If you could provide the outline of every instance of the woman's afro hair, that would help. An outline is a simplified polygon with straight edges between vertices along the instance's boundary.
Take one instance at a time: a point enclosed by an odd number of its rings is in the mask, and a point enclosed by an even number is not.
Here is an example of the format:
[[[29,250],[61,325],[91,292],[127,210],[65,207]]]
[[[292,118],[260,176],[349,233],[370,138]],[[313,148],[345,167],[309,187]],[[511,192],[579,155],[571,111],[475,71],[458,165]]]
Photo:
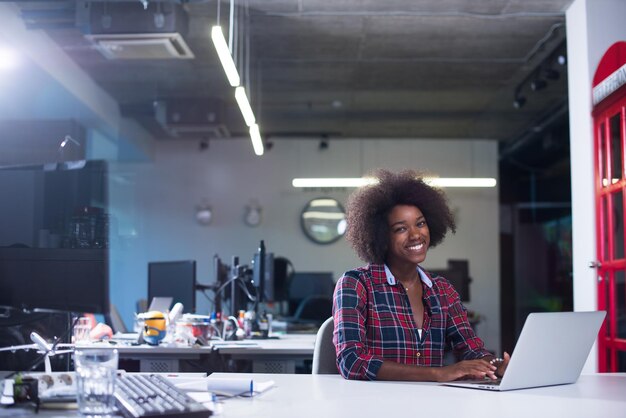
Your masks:
[[[447,202],[445,194],[440,190],[425,183],[421,174],[417,171],[407,170],[396,173],[387,170],[382,169],[375,171],[374,176],[379,182],[358,189],[350,196],[347,206],[347,226],[346,237],[360,258],[367,262],[380,264],[385,262],[389,237],[388,221],[387,217],[392,208],[398,205],[413,205],[420,209],[426,220],[430,233],[430,247],[434,247],[443,241],[448,230],[456,232],[456,224]]]

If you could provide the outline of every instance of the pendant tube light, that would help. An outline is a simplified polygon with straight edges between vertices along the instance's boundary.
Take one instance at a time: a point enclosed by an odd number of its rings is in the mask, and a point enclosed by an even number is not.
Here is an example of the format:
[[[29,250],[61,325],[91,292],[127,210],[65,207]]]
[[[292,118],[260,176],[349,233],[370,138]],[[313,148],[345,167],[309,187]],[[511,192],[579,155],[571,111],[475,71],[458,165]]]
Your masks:
[[[292,186],[298,188],[354,188],[376,183],[376,179],[372,178],[294,178],[292,182]],[[453,178],[431,177],[427,177],[423,180],[429,184],[436,187],[449,188],[457,187],[464,188],[486,188],[495,187],[497,182],[495,178]]]
[[[240,86],[235,88],[235,98],[243,116],[245,122],[248,127],[250,127],[255,124],[256,120],[245,91],[244,86]]]
[[[240,77],[222,32],[221,26],[213,26],[211,32],[211,37],[217,52],[218,56],[223,67],[229,82],[234,87],[238,87],[240,84]]]
[[[442,178],[438,177],[436,178],[425,178],[424,180],[428,183],[433,186],[445,188],[455,187],[456,188],[491,188],[496,186],[497,182],[495,178]]]
[[[375,183],[375,180],[370,178],[294,178],[292,182],[293,187],[300,188],[356,188]]]
[[[252,124],[249,131],[254,151],[256,155],[260,156],[264,154],[264,149],[262,139],[260,133],[259,126],[256,124]]]

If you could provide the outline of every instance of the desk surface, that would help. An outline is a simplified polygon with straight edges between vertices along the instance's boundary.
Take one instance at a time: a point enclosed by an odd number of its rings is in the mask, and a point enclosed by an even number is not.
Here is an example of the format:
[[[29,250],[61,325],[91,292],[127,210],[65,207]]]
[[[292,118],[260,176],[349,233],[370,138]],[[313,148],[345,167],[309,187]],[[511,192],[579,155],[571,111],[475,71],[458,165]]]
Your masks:
[[[468,418],[601,418],[626,418],[626,373],[582,375],[576,384],[502,392],[493,392],[443,386],[433,383],[382,382],[346,381],[338,375],[296,375],[213,373],[208,379],[233,378],[250,378],[259,381],[274,380],[277,386],[254,398],[237,398],[224,401],[219,418],[238,418],[252,416],[262,418],[346,418],[354,416],[361,418],[421,417],[438,418],[453,416]],[[41,410],[39,417],[72,417],[79,416],[76,411]],[[32,416],[32,409],[18,409],[10,410],[0,409],[0,416],[10,413],[14,416]]]
[[[221,354],[268,354],[303,355],[312,356],[316,337],[316,334],[287,334],[285,335],[280,335],[278,339],[258,339],[238,341],[214,341],[210,346],[182,347],[158,345],[160,346],[151,346],[146,344],[137,346],[119,344],[113,345],[109,343],[97,344],[79,347],[85,349],[106,348],[117,349],[120,354],[144,354],[148,355],[153,354],[157,355],[170,354],[200,354],[212,351],[214,349],[218,350]]]
[[[254,398],[242,398],[226,400],[223,406],[222,418],[250,416],[274,418],[292,418],[297,415],[301,418],[344,418],[355,416],[362,418],[376,418],[412,416],[429,417],[459,416],[470,418],[502,417],[506,418],[561,417],[565,418],[626,417],[626,373],[582,375],[576,384],[502,392],[495,392],[442,386],[434,383],[384,382],[346,381],[338,375],[294,375],[214,373],[208,379],[248,377],[258,381],[274,380],[277,386]]]

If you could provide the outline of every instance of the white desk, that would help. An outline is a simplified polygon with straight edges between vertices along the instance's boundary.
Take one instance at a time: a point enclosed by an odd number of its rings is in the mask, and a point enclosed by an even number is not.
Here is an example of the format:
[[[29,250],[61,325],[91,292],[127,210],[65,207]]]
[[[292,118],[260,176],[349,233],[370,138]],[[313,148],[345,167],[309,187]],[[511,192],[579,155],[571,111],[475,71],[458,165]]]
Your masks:
[[[356,417],[360,418],[441,417],[485,418],[489,417],[508,418],[615,418],[626,417],[626,373],[583,375],[576,384],[503,392],[494,392],[441,386],[433,383],[347,381],[338,375],[298,375],[214,373],[209,378],[247,377],[258,380],[274,380],[277,386],[254,398],[238,398],[224,401],[221,418],[231,418],[248,416],[274,418],[343,418]]]
[[[117,348],[120,359],[140,360],[140,372],[179,372],[180,360],[200,360],[203,356],[207,356],[216,350],[224,359],[243,360],[249,360],[253,362],[253,372],[285,373],[295,373],[295,362],[307,359],[312,359],[316,334],[286,334],[277,339],[214,342],[211,346],[197,347],[173,347],[141,345],[142,346],[117,345],[113,346],[109,344],[96,347]]]
[[[218,342],[213,345],[219,352],[223,356],[227,356],[235,360],[253,360],[253,372],[258,373],[294,373],[296,361],[312,359],[316,336],[315,334],[288,334],[281,335],[279,339],[253,340],[238,342]]]

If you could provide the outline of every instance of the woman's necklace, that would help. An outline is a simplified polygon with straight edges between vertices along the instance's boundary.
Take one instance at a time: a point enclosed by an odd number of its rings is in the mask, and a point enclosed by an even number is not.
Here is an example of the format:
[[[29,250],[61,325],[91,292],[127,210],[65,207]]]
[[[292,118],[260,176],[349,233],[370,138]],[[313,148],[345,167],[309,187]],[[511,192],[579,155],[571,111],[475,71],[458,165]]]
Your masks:
[[[410,285],[407,286],[403,284],[404,288],[405,286],[405,291],[409,291],[415,284],[418,280],[418,276],[414,277]]]

